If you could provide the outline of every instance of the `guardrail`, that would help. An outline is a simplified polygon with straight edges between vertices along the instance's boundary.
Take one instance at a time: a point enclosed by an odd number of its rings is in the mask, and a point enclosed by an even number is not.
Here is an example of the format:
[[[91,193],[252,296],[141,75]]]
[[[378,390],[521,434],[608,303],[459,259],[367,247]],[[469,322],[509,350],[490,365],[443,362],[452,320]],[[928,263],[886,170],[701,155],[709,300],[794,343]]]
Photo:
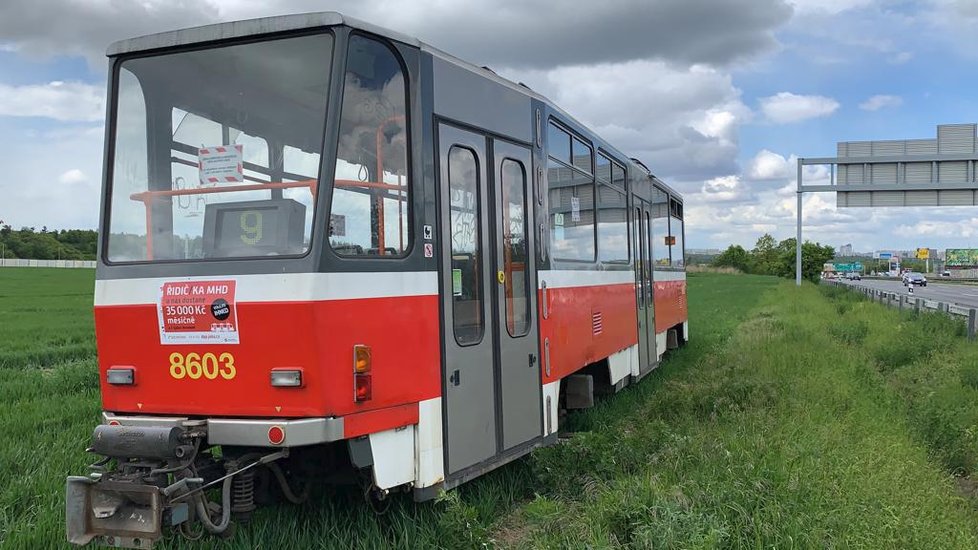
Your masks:
[[[7,258],[5,259],[0,259],[0,267],[40,267],[63,268],[87,268],[94,269],[96,266],[96,261],[68,260],[45,260],[23,259],[13,259]]]
[[[838,281],[826,280],[822,282],[846,288],[852,291],[862,293],[871,300],[890,307],[895,307],[902,311],[905,310],[918,312],[931,310],[950,316],[963,317],[967,324],[967,332],[969,340],[975,340],[978,332],[978,309],[947,302],[936,301],[912,296],[904,293],[889,292],[856,285],[848,285]]]

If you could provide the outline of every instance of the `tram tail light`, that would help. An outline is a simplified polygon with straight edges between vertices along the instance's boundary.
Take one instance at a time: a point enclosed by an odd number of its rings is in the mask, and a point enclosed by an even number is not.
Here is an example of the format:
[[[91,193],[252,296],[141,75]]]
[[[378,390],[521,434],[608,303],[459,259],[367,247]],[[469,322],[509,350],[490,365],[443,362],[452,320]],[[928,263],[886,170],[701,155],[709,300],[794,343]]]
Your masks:
[[[355,402],[363,402],[371,399],[372,395],[372,377],[368,374],[355,374]]]
[[[372,361],[370,347],[363,345],[354,345],[354,402],[363,402],[372,399],[372,378],[370,373],[372,366]]]

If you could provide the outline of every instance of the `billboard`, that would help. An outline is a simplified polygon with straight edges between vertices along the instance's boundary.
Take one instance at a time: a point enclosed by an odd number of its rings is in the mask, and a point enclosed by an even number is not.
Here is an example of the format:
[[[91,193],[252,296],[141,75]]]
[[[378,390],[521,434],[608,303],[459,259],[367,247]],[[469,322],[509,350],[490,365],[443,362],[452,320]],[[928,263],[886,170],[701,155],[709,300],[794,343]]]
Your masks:
[[[946,249],[945,256],[947,267],[962,268],[978,268],[978,249]]]
[[[929,259],[929,248],[916,248],[916,258],[918,259],[925,260]]]

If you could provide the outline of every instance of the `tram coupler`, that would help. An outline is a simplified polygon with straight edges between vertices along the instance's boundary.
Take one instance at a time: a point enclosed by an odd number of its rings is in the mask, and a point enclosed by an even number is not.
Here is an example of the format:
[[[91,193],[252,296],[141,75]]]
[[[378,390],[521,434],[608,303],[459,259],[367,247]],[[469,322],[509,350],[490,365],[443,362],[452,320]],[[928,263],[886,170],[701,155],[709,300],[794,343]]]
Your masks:
[[[192,511],[190,502],[171,503],[172,499],[202,485],[205,479],[189,475],[199,463],[197,452],[206,435],[206,428],[174,426],[163,427],[100,425],[95,428],[89,451],[104,457],[92,467],[95,471],[88,476],[69,476],[66,482],[66,532],[68,543],[84,545],[94,541],[101,544],[123,548],[150,549],[166,527],[176,526],[192,519]],[[107,467],[114,460],[114,467]]]

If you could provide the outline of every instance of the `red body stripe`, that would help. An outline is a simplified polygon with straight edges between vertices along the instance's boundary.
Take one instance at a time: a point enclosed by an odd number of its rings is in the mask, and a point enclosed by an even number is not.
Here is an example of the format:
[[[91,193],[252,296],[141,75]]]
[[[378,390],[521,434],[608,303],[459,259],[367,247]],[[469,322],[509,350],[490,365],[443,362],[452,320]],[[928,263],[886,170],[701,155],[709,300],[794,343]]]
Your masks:
[[[688,320],[688,315],[686,291],[686,280],[679,281],[654,282],[655,332],[660,333]]]
[[[593,362],[600,360],[637,343],[637,319],[634,283],[611,285],[548,289],[549,309],[549,319],[542,319],[543,293],[538,290],[541,350],[545,350],[544,343],[547,337],[550,341],[550,377],[543,368],[543,379],[545,383],[564,377]],[[600,311],[602,318],[602,332],[594,334],[592,314]]]
[[[419,411],[417,402],[406,405],[354,414],[344,417],[344,438],[351,438],[418,423]]]

